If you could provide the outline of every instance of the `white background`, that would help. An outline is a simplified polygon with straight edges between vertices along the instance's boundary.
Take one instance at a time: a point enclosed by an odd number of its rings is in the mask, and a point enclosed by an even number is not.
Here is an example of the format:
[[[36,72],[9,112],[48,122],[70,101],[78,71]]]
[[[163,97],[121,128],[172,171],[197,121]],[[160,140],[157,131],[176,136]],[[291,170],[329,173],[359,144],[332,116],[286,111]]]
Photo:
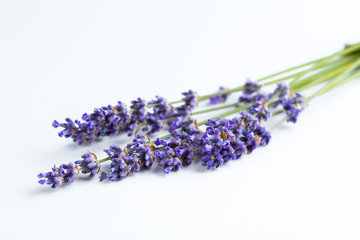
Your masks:
[[[155,170],[138,173],[122,182],[99,184],[96,179],[90,181],[80,178],[71,185],[55,190],[37,184],[36,174],[50,170],[52,165],[78,160],[81,154],[90,150],[103,157],[102,149],[113,143],[123,145],[130,140],[124,136],[105,139],[88,146],[77,146],[68,139],[59,138],[50,123],[55,119],[62,120],[66,117],[79,118],[85,111],[120,100],[128,102],[139,96],[149,100],[155,95],[165,96],[170,100],[178,100],[181,92],[192,88],[202,95],[214,91],[221,85],[232,87],[241,85],[248,76],[254,79],[340,50],[344,44],[359,41],[360,1],[282,1],[278,0],[266,1],[193,1],[23,1],[1,0],[0,5],[1,159],[0,239],[257,239],[360,239],[360,120],[360,78],[313,101],[299,119],[298,125],[285,124],[274,130],[271,144],[238,161],[234,161],[215,171],[205,171],[198,163],[166,176]]]

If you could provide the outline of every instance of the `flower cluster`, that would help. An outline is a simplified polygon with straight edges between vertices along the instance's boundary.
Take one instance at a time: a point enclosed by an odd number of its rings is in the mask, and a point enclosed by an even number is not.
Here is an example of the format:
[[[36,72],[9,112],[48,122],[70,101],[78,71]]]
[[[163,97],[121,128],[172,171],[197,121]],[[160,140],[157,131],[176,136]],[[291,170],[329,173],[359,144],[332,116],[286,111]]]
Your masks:
[[[173,148],[167,146],[166,145],[162,151],[155,151],[154,155],[158,161],[158,166],[163,168],[164,170],[164,174],[167,174],[171,172],[169,171],[178,171],[179,169],[182,165],[182,163],[180,159],[176,154]]]
[[[215,120],[210,120],[205,124],[207,127],[204,133],[191,126],[186,128],[178,129],[173,136],[160,140],[155,141],[155,145],[160,147],[154,154],[158,162],[160,167],[164,168],[164,173],[168,173],[171,171],[177,171],[184,163],[191,164],[194,158],[194,153],[201,159],[202,165],[207,167],[207,169],[217,168],[231,160],[239,159],[243,154],[250,153],[259,145],[267,145],[271,138],[270,133],[261,127],[257,118],[247,112],[242,111],[239,117],[231,119],[223,119],[219,118]]]
[[[108,174],[106,176],[108,180],[113,181],[120,180],[124,179],[130,175],[135,172],[138,172],[140,169],[141,163],[139,159],[134,155],[129,155],[125,152],[118,146],[113,145],[108,149],[104,150],[107,154],[111,161]]]
[[[260,125],[258,120],[252,115],[247,112],[240,112],[240,116],[232,119],[218,119],[215,121],[209,120],[206,125],[208,126],[205,133],[201,138],[198,144],[195,145],[199,148],[198,154],[204,167],[205,165],[208,169],[217,168],[231,160],[239,159],[243,154],[250,153],[261,143],[268,144],[271,137],[270,133],[266,130],[262,132],[259,128],[263,128]]]
[[[52,188],[56,188],[61,186],[64,184],[69,184],[73,182],[78,172],[77,166],[73,163],[70,162],[69,164],[62,164],[58,167],[54,166],[51,172],[43,173],[38,174],[38,178],[40,178],[39,183],[42,184],[46,184],[51,185]]]
[[[282,107],[285,112],[287,116],[287,121],[290,122],[296,123],[299,114],[303,109],[304,108],[300,105],[304,103],[304,99],[302,95],[299,93],[295,93],[292,97],[290,88],[287,84],[283,83],[278,83],[276,88],[273,93],[269,94],[269,99],[276,97],[274,96],[278,96],[278,98],[273,102],[270,105],[271,108],[275,108],[279,106],[283,106]]]
[[[249,113],[254,114],[259,121],[267,121],[272,114],[269,108],[276,108],[282,106],[283,110],[284,110],[288,117],[287,121],[295,123],[299,114],[303,109],[301,105],[304,101],[302,95],[299,93],[292,94],[291,90],[289,85],[282,82],[277,83],[277,85],[274,91],[268,94],[260,91],[262,87],[261,85],[255,82],[248,80],[244,86],[244,90],[242,95],[240,96],[239,101],[240,104],[251,104],[248,109]]]
[[[248,110],[251,114],[255,114],[256,118],[260,121],[262,120],[267,121],[270,116],[271,118],[272,113],[271,112],[267,106],[266,102],[264,101],[262,102],[258,101],[251,105],[250,106]]]
[[[221,93],[223,94],[216,95],[210,98],[210,104],[216,104],[225,102],[230,94],[231,93],[223,93],[229,90],[221,86],[218,91],[220,93]]]
[[[78,120],[73,121],[69,118],[66,118],[64,123],[60,123],[55,120],[52,125],[55,129],[60,127],[63,129],[57,134],[61,137],[72,138],[74,142],[80,144],[91,141],[98,137],[117,135],[121,133],[126,133],[130,136],[139,131],[139,125],[145,125],[141,130],[148,134],[152,134],[161,130],[163,124],[163,120],[168,119],[167,124],[168,123],[172,130],[181,122],[186,122],[186,120],[190,115],[193,109],[197,106],[198,100],[197,94],[191,90],[184,92],[183,104],[177,107],[173,107],[162,97],[156,96],[156,100],[153,100],[148,103],[143,99],[139,98],[131,102],[130,109],[127,108],[125,104],[119,101],[117,105],[114,106],[110,105],[99,108],[95,108],[93,113],[89,114],[85,113],[82,117],[82,121]]]
[[[290,122],[296,123],[299,114],[303,109],[303,107],[301,107],[301,104],[305,101],[300,93],[296,93],[296,95],[285,100],[284,101],[282,105],[288,117],[287,121]]]
[[[277,83],[277,86],[273,92],[268,95],[268,99],[270,99],[277,95],[280,99],[283,98],[290,96],[290,87],[289,85],[282,82],[278,82],[280,83]]]
[[[129,143],[126,147],[126,151],[128,155],[133,156],[134,156],[140,160],[142,168],[143,167],[150,167],[153,165],[154,159],[153,153],[152,153],[154,149],[154,146],[149,144],[150,140],[149,137],[143,134],[137,134],[135,139],[134,139],[132,143]]]
[[[75,165],[76,163],[80,168],[81,173],[86,174],[90,173],[89,177],[92,178],[99,172],[101,167],[97,160],[97,158],[95,154],[89,152],[82,155],[82,160],[75,161]]]
[[[173,133],[176,129],[183,128],[192,124],[195,120],[190,116],[192,111],[198,104],[198,96],[194,91],[190,90],[187,92],[183,92],[184,98],[183,97],[184,104],[179,107],[174,108],[174,109],[173,113],[171,117],[173,118],[172,120],[167,122],[169,129],[168,129],[170,133]]]
[[[98,137],[103,136],[107,136],[119,134],[121,132],[126,132],[130,134],[134,131],[136,127],[132,119],[131,114],[123,103],[119,101],[117,105],[114,106],[110,105],[99,108],[95,108],[93,113],[89,114],[85,113],[82,117],[83,121],[77,120],[73,121],[69,118],[66,118],[66,123],[60,123],[55,120],[52,125],[56,128],[61,127],[64,129],[58,133],[60,137],[72,138],[74,142],[78,142],[78,144],[91,141]]]
[[[244,86],[244,90],[243,93],[239,98],[239,103],[244,104],[246,104],[254,102],[262,102],[267,100],[267,95],[261,92],[262,86],[262,85],[248,79]]]

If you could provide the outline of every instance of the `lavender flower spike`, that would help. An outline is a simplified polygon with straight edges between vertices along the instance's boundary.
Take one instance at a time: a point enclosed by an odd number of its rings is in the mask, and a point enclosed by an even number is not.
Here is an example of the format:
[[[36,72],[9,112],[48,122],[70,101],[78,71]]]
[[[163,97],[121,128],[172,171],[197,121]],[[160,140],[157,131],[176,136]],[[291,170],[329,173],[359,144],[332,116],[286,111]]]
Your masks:
[[[160,119],[164,119],[172,117],[173,111],[173,109],[171,105],[167,102],[165,98],[158,96],[156,96],[156,100],[149,101],[149,105],[152,105],[153,114],[157,116]]]
[[[158,161],[158,166],[163,168],[164,170],[164,174],[168,174],[172,171],[178,171],[182,164],[181,160],[177,157],[175,152],[171,147],[167,146],[166,146],[164,150],[160,151],[156,151],[155,150],[154,155]]]
[[[44,184],[52,185],[51,186],[52,188],[56,188],[61,186],[61,183],[62,177],[60,174],[59,169],[55,166],[54,165],[51,172],[43,173],[38,174],[37,177],[41,179],[38,182],[43,185]]]
[[[210,104],[216,104],[225,102],[230,94],[231,93],[223,93],[225,94],[220,94],[212,97],[211,99],[210,97]],[[221,86],[218,91],[220,93],[227,91],[228,89],[225,88]]]
[[[59,165],[61,166],[57,168],[56,166],[53,167],[51,172],[43,173],[38,174],[38,178],[40,178],[39,183],[42,184],[46,184],[51,185],[52,188],[56,188],[62,186],[62,184],[69,184],[73,182],[78,172],[77,166],[73,163],[70,162],[69,164],[65,164]]]
[[[129,155],[124,152],[120,147],[113,145],[109,149],[103,150],[109,155],[107,156],[111,157],[111,162],[109,170],[107,177],[110,181],[116,181],[125,179],[127,177],[133,173],[136,172],[140,170],[141,163],[139,159],[134,155]]]
[[[263,120],[266,121],[267,121],[270,116],[271,118],[272,113],[271,112],[268,108],[266,104],[266,102],[261,102],[257,101],[257,102],[253,104],[250,106],[248,111],[252,114],[254,114],[259,121]]]
[[[88,152],[90,153],[86,153],[81,156],[83,160],[81,160],[75,161],[75,164],[78,164],[81,170],[81,173],[86,174],[90,173],[89,177],[92,178],[100,171],[100,165],[97,161],[97,158],[95,154]]]

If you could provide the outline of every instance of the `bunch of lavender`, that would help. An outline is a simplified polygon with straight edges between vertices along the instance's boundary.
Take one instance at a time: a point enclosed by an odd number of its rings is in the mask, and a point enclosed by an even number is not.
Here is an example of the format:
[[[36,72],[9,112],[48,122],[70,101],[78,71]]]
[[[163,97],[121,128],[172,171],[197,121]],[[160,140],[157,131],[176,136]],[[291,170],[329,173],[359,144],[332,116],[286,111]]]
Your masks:
[[[79,172],[86,174],[90,173],[89,178],[100,172],[100,167],[99,163],[110,161],[110,165],[107,172],[101,172],[100,178],[102,182],[105,179],[112,181],[122,180],[142,168],[148,168],[152,166],[154,161],[157,161],[159,167],[163,168],[165,174],[178,170],[184,165],[190,165],[195,159],[199,159],[207,169],[217,168],[230,161],[238,159],[244,154],[253,152],[260,145],[267,145],[271,138],[270,132],[261,127],[258,120],[252,115],[247,112],[241,111],[240,116],[232,119],[222,119],[210,120],[204,125],[208,126],[204,132],[198,129],[195,122],[187,127],[176,130],[173,135],[162,139],[157,139],[153,145],[149,142],[149,138],[144,135],[137,135],[135,139],[123,150],[121,147],[113,145],[108,149],[104,150],[109,157],[98,161],[96,155],[92,153],[87,153],[82,156],[83,159],[67,165],[62,164],[60,168],[47,173],[42,173],[38,175],[40,184],[51,184],[54,188],[59,186],[63,183],[70,184]],[[63,173],[58,169],[64,169],[68,170]]]
[[[52,171],[38,174],[40,184],[47,184],[54,188],[72,183],[78,174],[88,174],[90,179],[98,174],[101,181],[107,180],[112,181],[122,180],[136,172],[156,166],[162,168],[165,174],[178,171],[183,166],[199,162],[208,170],[216,169],[232,160],[240,159],[243,155],[251,153],[259,147],[268,145],[272,136],[264,125],[268,119],[281,114],[285,115],[281,121],[296,123],[299,115],[312,99],[321,95],[359,76],[360,56],[360,44],[354,44],[335,54],[288,69],[255,81],[248,80],[244,85],[228,90],[222,86],[218,92],[200,97],[193,91],[185,92],[182,100],[169,103],[161,96],[148,103],[139,98],[131,103],[130,109],[120,102],[115,106],[111,106],[95,109],[93,113],[83,115],[82,121],[66,119],[65,123],[53,122],[54,127],[64,128],[58,135],[71,138],[76,142],[81,143],[90,141],[100,136],[107,136],[125,133],[132,135],[141,130],[129,144],[124,148],[113,145],[104,150],[108,157],[98,160],[94,153],[85,153],[79,161],[52,167]],[[197,112],[192,112],[200,101],[210,100],[209,105],[226,102],[229,93],[241,92],[237,102]],[[198,123],[194,115],[229,108],[234,108],[210,119]],[[147,134],[152,134],[160,130],[165,122],[168,126],[168,130],[170,134],[152,141]],[[325,82],[312,96],[305,97],[299,92]],[[269,92],[265,91],[267,86],[276,84],[274,89]],[[299,71],[273,80],[280,75],[296,70]],[[239,114],[232,118],[225,118],[234,114]],[[111,162],[104,167],[105,162]],[[175,108],[173,104],[180,104]],[[304,67],[308,68],[300,71]]]
[[[142,134],[137,134],[133,142],[128,144],[124,149],[118,146],[112,146],[108,149],[104,150],[109,157],[98,161],[96,155],[92,153],[87,153],[82,156],[83,160],[76,161],[75,164],[70,163],[73,168],[79,170],[72,175],[72,181],[64,181],[64,176],[61,175],[57,176],[59,181],[68,183],[72,182],[75,175],[80,171],[84,174],[90,173],[89,178],[100,172],[100,163],[108,161],[111,162],[107,172],[102,171],[100,175],[100,181],[107,179],[111,181],[121,180],[138,171],[142,168],[150,168],[156,160],[159,167],[163,168],[164,173],[167,174],[173,171],[177,171],[184,165],[190,165],[196,159],[200,160],[207,169],[217,168],[230,161],[238,159],[244,154],[250,154],[260,145],[267,145],[271,138],[271,133],[259,124],[261,120],[267,120],[271,113],[268,109],[266,101],[260,103],[260,107],[257,101],[249,106],[247,111],[240,111],[240,116],[230,119],[217,118],[213,120],[210,119],[203,123],[206,127],[204,132],[200,130],[196,121],[190,117],[187,122],[174,129],[171,135],[155,141],[151,143],[149,136]],[[53,174],[50,172],[41,174],[39,176],[41,184],[52,184]],[[269,96],[276,95],[280,85]],[[246,84],[256,84],[251,81]],[[53,187],[61,186],[56,183]],[[273,99],[271,96],[265,100]],[[280,96],[284,98],[285,94]],[[279,98],[276,102],[280,102]]]

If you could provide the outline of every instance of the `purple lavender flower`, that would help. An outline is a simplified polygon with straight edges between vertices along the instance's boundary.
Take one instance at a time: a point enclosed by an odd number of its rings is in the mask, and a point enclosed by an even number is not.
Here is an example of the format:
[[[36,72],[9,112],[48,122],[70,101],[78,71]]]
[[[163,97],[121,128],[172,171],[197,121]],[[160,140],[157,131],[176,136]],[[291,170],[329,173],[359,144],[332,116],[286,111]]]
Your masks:
[[[174,109],[174,117],[182,116],[186,116],[190,115],[191,111],[198,105],[198,96],[195,91],[190,90],[187,92],[183,92],[184,98],[182,99],[184,102],[184,104]]]
[[[254,93],[259,91],[262,87],[262,85],[257,83],[257,82],[252,81],[249,79],[248,79],[244,86],[244,93],[250,95]]]
[[[259,84],[255,82],[248,80],[247,81],[244,86],[244,90],[242,95],[239,98],[239,103],[246,104],[258,101],[262,102],[267,100],[267,96],[264,93],[260,92],[262,85]]]
[[[83,120],[93,122],[96,126],[96,132],[97,132],[96,136],[107,136],[116,135],[120,133],[120,125],[126,124],[129,123],[131,116],[130,112],[128,111],[126,107],[123,103],[119,101],[117,105],[113,106],[109,105],[105,107],[103,107],[98,111],[102,113],[101,114],[94,111],[94,116],[90,116],[88,120],[83,116]],[[97,114],[104,117],[100,117],[96,120],[94,120],[94,119]]]
[[[226,126],[232,133],[235,137],[236,138],[238,138],[241,134],[244,128],[245,128],[245,124],[243,120],[241,118],[237,117],[238,118],[229,119],[227,120],[227,124]]]
[[[303,107],[301,105],[304,101],[304,100],[303,96],[299,93],[296,93],[295,96],[291,97],[285,97],[278,99],[272,107],[276,107],[279,105],[281,105],[285,111],[285,112],[288,117],[287,122],[292,122],[296,124],[299,113],[303,111]]]
[[[135,119],[131,119],[127,124],[121,125],[120,124],[119,133],[127,133],[127,134],[129,137],[133,135],[135,132],[135,135],[138,131],[138,123]]]
[[[185,141],[191,144],[195,143],[198,138],[199,138],[201,133],[203,133],[197,127],[195,123],[194,125],[190,125],[180,129],[175,130],[172,135],[173,135],[173,137],[179,138],[183,141]]]
[[[69,118],[67,118],[65,119],[66,123],[59,123],[58,121],[54,120],[52,124],[53,127],[56,128],[60,127],[65,128],[62,131],[58,132],[58,134],[60,137],[64,137],[63,136],[67,138],[71,137],[75,132],[76,130],[76,126],[74,122]]]
[[[107,157],[113,158],[117,158],[121,156],[122,153],[123,155],[123,151],[121,147],[116,145],[111,145],[109,149],[105,149],[104,152],[109,156]]]
[[[137,134],[135,140],[134,138],[133,142],[127,145],[126,150],[130,156],[134,156],[137,157],[140,161],[142,166],[145,167],[150,167],[152,166],[154,161],[154,157],[152,153],[155,147],[152,145],[147,145],[148,140],[149,141],[148,137],[142,134]]]
[[[100,164],[97,162],[96,157],[94,154],[90,153],[86,153],[81,156],[82,158],[82,160],[75,161],[75,165],[76,164],[80,165],[81,173],[86,174],[90,173],[89,177],[92,178],[100,171]],[[95,162],[94,160],[95,157]]]
[[[173,136],[169,136],[163,139],[159,139],[159,138],[153,143],[157,146],[161,146],[159,145],[165,146],[169,146],[167,147],[174,148],[180,146],[182,144],[182,140],[178,137]]]
[[[231,148],[232,146],[232,150],[235,155],[235,159],[240,159],[242,155],[247,154],[247,150],[245,145],[239,141],[235,140],[231,140],[230,143]]]
[[[140,170],[140,161],[134,156],[125,156],[121,158],[112,158],[109,170],[108,178],[110,181],[121,180],[125,179],[127,177],[131,174]]]
[[[254,97],[253,96],[249,94],[243,93],[239,98],[239,103],[246,104],[250,103],[254,101]]]
[[[46,184],[51,185],[52,188],[56,188],[61,186],[63,184],[69,184],[73,182],[78,172],[77,168],[76,168],[75,164],[70,162],[69,164],[63,164],[58,168],[55,166],[53,167],[51,172],[43,173],[38,174],[38,178],[40,178],[39,183],[42,184]]]
[[[244,94],[239,97],[239,103],[246,104],[258,101],[263,102],[263,101],[267,101],[267,98],[265,94],[263,93],[258,93],[250,95],[246,93],[242,93]]]
[[[188,108],[192,110],[193,109],[198,105],[198,99],[199,97],[196,92],[195,92],[191,90],[187,91],[189,92],[185,92],[181,93],[184,95],[183,101],[184,99],[185,104]]]
[[[224,145],[223,145],[221,150],[220,153],[224,161],[224,164],[231,160],[234,160],[238,158],[237,154],[235,152],[235,148],[234,150],[233,146],[237,147],[239,147],[234,144],[232,146],[231,142],[232,141],[226,141]],[[235,139],[234,141],[236,141]]]
[[[224,126],[222,129],[212,127],[208,127],[206,131],[202,137],[200,143],[196,146],[200,148],[197,153],[200,158],[202,165],[207,167],[207,169],[217,168],[225,163],[222,155],[220,153],[223,148],[224,147],[228,146],[229,142],[230,142],[229,135],[220,130],[225,130]]]
[[[220,94],[212,97],[211,99],[210,97],[210,104],[215,104],[222,103],[226,101],[228,96],[231,94],[229,93],[223,93],[225,94]],[[220,93],[226,92],[228,90],[226,89],[225,88],[221,86],[218,91]]]
[[[254,130],[254,134],[258,136],[260,139],[260,145],[264,146],[269,144],[269,143],[271,139],[271,133],[264,128],[265,127],[259,126]]]
[[[62,177],[59,171],[59,169],[55,166],[54,165],[51,172],[37,174],[39,175],[37,177],[41,179],[38,182],[43,185],[44,184],[52,185],[51,186],[52,188],[56,188],[61,186],[62,181]]]
[[[157,132],[161,130],[163,124],[161,120],[158,118],[156,114],[152,113],[148,113],[147,119],[146,120],[146,124],[147,124],[142,130],[146,132],[150,135]]]
[[[105,172],[101,172],[101,174],[99,180],[101,182],[106,179],[107,179],[107,174]]]
[[[184,116],[179,116],[172,120],[173,121],[168,122],[169,127],[168,131],[171,133],[172,133],[176,130],[181,128],[185,128],[195,124],[195,119],[188,115]]]
[[[255,150],[257,147],[259,143],[260,145],[260,140],[258,136],[253,134],[252,132],[244,131],[243,130],[242,136],[240,138],[241,141],[245,143],[247,151],[248,155],[249,154]]]
[[[74,142],[76,142],[80,145],[85,142],[93,140],[95,137],[95,127],[93,123],[91,122],[80,122],[79,120],[75,120],[77,127],[74,134],[71,136]]]
[[[169,103],[167,102],[165,98],[158,96],[156,96],[156,100],[153,100],[149,102],[149,105],[152,105],[152,109],[155,116],[156,115],[161,120],[172,117],[173,113],[173,109]]]
[[[60,123],[55,120],[52,125],[56,128],[61,127],[64,129],[57,134],[61,137],[72,138],[74,142],[81,144],[85,142],[89,142],[100,136],[108,136],[117,135],[121,133],[126,133],[130,136],[139,131],[139,125],[143,124],[147,125],[141,129],[149,134],[152,134],[161,130],[163,124],[162,120],[167,119],[172,119],[167,122],[170,127],[171,132],[178,128],[191,123],[189,117],[192,110],[198,105],[198,95],[191,90],[183,93],[184,97],[183,100],[184,104],[178,107],[174,108],[162,97],[156,96],[156,99],[149,102],[152,112],[148,112],[148,106],[145,100],[139,98],[131,102],[130,112],[122,102],[118,102],[116,106],[109,105],[101,108],[95,108],[93,113],[89,114],[85,113],[82,117],[82,121],[78,120],[74,121],[67,117],[65,123]]]
[[[120,147],[113,145],[108,149],[104,150],[108,155],[111,159],[111,163],[109,169],[109,173],[106,177],[111,181],[123,180],[124,179],[133,173],[139,171],[141,163],[139,159],[134,155],[127,155]]]
[[[59,168],[60,173],[62,177],[62,182],[65,184],[69,184],[73,182],[75,178],[75,177],[78,173],[78,171],[74,163],[70,162],[69,164],[61,164]]]
[[[296,105],[291,103],[291,101],[286,101],[283,105],[283,107],[288,117],[287,122],[292,122],[296,124],[299,113],[304,109]]]
[[[164,170],[164,174],[168,174],[172,171],[178,171],[182,164],[181,160],[177,157],[175,152],[171,147],[167,146],[162,150],[158,150],[154,152],[154,156],[155,156],[158,162],[158,166],[163,168]]]
[[[145,100],[141,98],[136,99],[138,100],[134,100],[131,102],[130,109],[132,109],[132,119],[137,121],[139,123],[145,123],[146,119],[147,109],[147,104]]]
[[[124,179],[129,175],[128,172],[127,165],[124,159],[120,158],[113,158],[110,165],[108,179],[111,181],[120,180]]]
[[[282,82],[278,82],[280,83],[277,83],[277,87],[275,88],[274,92],[270,93],[268,97],[270,99],[276,95],[277,93],[279,98],[285,98],[290,96],[290,86],[287,84]]]
[[[53,123],[53,127],[63,127],[64,129],[58,133],[61,138],[63,136],[67,138],[71,137],[74,142],[78,142],[80,144],[94,140],[97,137],[104,136],[116,135],[125,130],[120,128],[121,125],[126,124],[130,121],[130,114],[122,102],[118,102],[118,104],[114,106],[109,105],[104,107],[99,108],[95,108],[93,113],[89,114],[85,113],[82,117],[83,122],[77,120],[73,121],[69,118],[65,119],[67,123],[60,123],[55,120]]]
[[[297,92],[297,93],[294,94],[296,95],[290,98],[290,102],[293,104],[300,104],[304,103],[304,98],[301,94]]]
[[[252,115],[248,113],[250,112],[245,111],[241,111],[240,114],[241,115],[240,118],[244,123],[244,129],[249,132],[251,132],[255,130],[259,125],[259,121]]]
[[[270,116],[271,118],[272,113],[271,112],[268,108],[266,104],[266,102],[261,102],[257,101],[249,107],[248,111],[249,111],[252,115],[253,113],[260,122],[262,120],[267,121]]]
[[[175,152],[180,158],[184,166],[185,165],[190,165],[194,159],[194,150],[191,144],[190,144],[186,142],[181,145],[177,147],[175,147]]]
[[[202,165],[207,167],[208,171],[209,170],[213,168],[217,168],[223,165],[224,161],[223,157],[221,155],[218,151],[212,151],[208,153],[201,157]]]
[[[271,137],[269,132],[265,130],[265,128],[260,127],[258,120],[248,112],[242,111],[239,117],[231,119],[223,119],[219,118],[215,120],[210,120],[205,124],[208,126],[204,134],[194,142],[194,146],[198,149],[197,154],[202,162],[202,165],[207,167],[207,169],[217,168],[231,160],[239,159],[243,154],[250,153],[257,148],[258,145],[265,145],[269,143]]]

